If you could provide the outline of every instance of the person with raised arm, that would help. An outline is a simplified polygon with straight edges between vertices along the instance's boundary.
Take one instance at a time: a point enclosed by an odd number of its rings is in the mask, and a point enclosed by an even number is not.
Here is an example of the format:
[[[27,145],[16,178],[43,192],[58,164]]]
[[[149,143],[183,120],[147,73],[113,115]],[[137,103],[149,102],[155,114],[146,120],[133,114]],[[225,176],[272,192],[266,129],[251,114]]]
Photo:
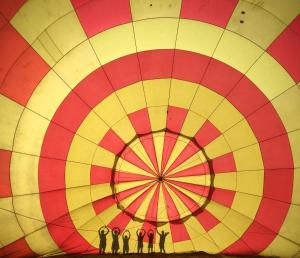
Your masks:
[[[129,231],[127,230],[125,231],[124,231],[122,235],[123,243],[123,254],[128,254],[129,252],[129,242],[131,235]]]
[[[157,233],[160,237],[159,245],[160,251],[160,253],[165,253],[165,241],[166,237],[169,233],[170,232],[166,232],[166,233],[162,230],[160,234],[157,229]]]
[[[106,225],[101,227],[100,227],[98,231],[99,236],[100,240],[99,247],[99,254],[103,254],[105,253],[106,245],[106,237],[109,232],[109,230]]]
[[[137,230],[136,233],[138,240],[138,253],[143,253],[143,241],[145,234],[146,233],[144,229],[140,229],[142,230]]]

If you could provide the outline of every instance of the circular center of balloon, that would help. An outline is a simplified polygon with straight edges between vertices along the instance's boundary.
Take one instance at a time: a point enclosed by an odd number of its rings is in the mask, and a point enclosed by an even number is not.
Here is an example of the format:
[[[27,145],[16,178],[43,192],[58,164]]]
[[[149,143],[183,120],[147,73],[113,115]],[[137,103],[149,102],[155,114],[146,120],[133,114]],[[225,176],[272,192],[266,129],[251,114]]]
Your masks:
[[[114,196],[117,203],[117,207],[130,216],[135,219],[152,222],[168,222],[184,218],[191,215],[201,209],[201,207],[207,203],[211,185],[211,172],[208,164],[206,155],[199,145],[191,138],[182,135],[167,131],[158,131],[138,136],[133,139],[118,155],[115,162],[111,184]]]

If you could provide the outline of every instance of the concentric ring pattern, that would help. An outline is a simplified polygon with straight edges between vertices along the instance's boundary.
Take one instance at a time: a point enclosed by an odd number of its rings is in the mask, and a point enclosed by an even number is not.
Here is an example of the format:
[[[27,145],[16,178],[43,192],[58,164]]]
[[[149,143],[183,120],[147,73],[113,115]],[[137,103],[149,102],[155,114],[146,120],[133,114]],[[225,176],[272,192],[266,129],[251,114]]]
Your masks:
[[[129,252],[137,252],[137,240],[135,232],[139,229],[170,232],[165,241],[166,253],[198,252],[285,257],[298,257],[300,250],[300,168],[300,88],[300,2],[296,0],[279,1],[225,0],[43,0],[0,1],[0,221],[2,230],[0,234],[0,256],[29,257],[67,253],[99,253],[99,228],[106,225],[110,230],[117,226],[123,234],[127,229],[132,236],[129,242]],[[159,252],[159,236],[154,234],[154,250]],[[106,252],[110,252],[112,237],[108,234]]]

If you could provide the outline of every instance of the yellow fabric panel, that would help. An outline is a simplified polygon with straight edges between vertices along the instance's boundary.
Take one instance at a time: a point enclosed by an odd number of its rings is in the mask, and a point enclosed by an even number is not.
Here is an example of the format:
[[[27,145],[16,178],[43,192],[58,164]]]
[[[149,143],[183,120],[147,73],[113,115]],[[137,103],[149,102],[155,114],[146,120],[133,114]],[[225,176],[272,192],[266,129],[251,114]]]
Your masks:
[[[285,127],[288,132],[294,130],[299,129],[300,127],[300,92],[299,88],[295,85],[279,96],[272,101],[272,104],[276,110],[280,117]]]
[[[239,122],[233,126],[229,129],[223,134],[227,142],[231,149],[232,150],[234,151],[241,148],[257,143],[257,140],[254,134],[247,121],[245,120],[241,120],[243,121]]]
[[[185,240],[187,241],[175,242],[174,245],[174,251],[180,253],[188,251],[186,250],[194,251],[193,242],[190,240]]]
[[[267,11],[257,5],[254,6],[246,1],[239,1],[239,2],[235,9],[227,26],[227,29],[232,31],[247,38],[258,45],[264,49],[266,49],[285,28],[285,25],[280,21],[273,15]],[[243,10],[246,14],[240,14]],[[242,23],[239,21],[245,21]]]
[[[243,193],[236,192],[235,197],[232,204],[231,208],[236,211],[252,219],[255,217],[260,204],[261,198],[261,197],[256,196]]]
[[[0,218],[1,216],[0,225],[1,229],[6,229],[0,231],[0,242],[5,246],[24,236],[23,232],[19,225],[15,215],[11,197],[7,198],[0,198]]]
[[[45,133],[49,124],[49,121],[27,109],[25,109],[20,119],[16,132],[14,142],[13,151],[20,152],[39,156],[40,154],[42,144],[44,139]]]
[[[287,240],[289,239],[284,238],[279,235],[278,234],[275,238],[267,248],[258,255],[260,255],[274,257],[291,258],[289,257],[299,258],[300,250],[299,245],[294,242]]]
[[[250,69],[247,73],[246,76],[257,85],[260,90],[265,94],[268,99],[271,99],[277,96],[294,85],[296,84],[287,72],[272,56],[265,52],[258,60]]]
[[[0,95],[0,131],[1,131],[0,138],[0,149],[11,150],[12,150],[13,146],[14,135],[16,130],[17,125],[21,115],[24,108],[20,105],[13,101],[2,95]]]
[[[216,50],[213,57],[233,67],[242,73],[245,73],[258,58],[263,52],[263,50],[257,46],[252,42],[234,33],[229,31],[225,31]]]
[[[237,173],[235,172],[230,172],[228,173],[219,173],[215,174],[214,179],[214,187],[219,188],[235,191],[236,189],[236,183]]]
[[[53,41],[63,55],[64,55],[68,52],[73,48],[82,42],[87,38],[80,23],[76,14],[75,11],[72,11],[49,26],[46,31],[49,36]]]
[[[163,106],[159,107],[152,107],[148,108],[149,119],[150,121],[152,131],[160,130],[166,128],[167,109],[167,106]]]
[[[166,205],[162,188],[161,186],[159,192],[158,205],[158,209],[159,213],[157,215],[157,221],[168,221],[168,217],[166,207]],[[168,230],[164,229],[164,227],[162,227],[161,230],[158,231],[164,230],[166,232],[170,232],[170,231],[169,227]],[[166,225],[167,226],[169,226],[167,222]],[[158,226],[159,228],[159,223]]]
[[[65,184],[66,188],[91,185],[90,184],[90,173],[91,165],[89,165],[78,163],[70,162],[66,162],[65,173]]]
[[[50,70],[46,76],[42,80],[36,88],[32,94],[27,104],[28,108],[45,117],[51,120],[54,114],[64,99],[69,93],[70,89],[62,80],[56,73]]]
[[[224,99],[224,100],[216,109],[212,114],[210,117],[210,122],[222,132],[226,131],[228,129],[243,119],[243,117],[237,109],[228,101]]]
[[[103,184],[91,185],[90,192],[91,190],[91,197],[92,201],[95,201],[111,195],[112,193],[110,183],[105,183]]]
[[[300,215],[300,206],[291,204],[290,208],[289,206],[289,211],[279,232],[280,234],[281,235],[289,239],[295,240],[300,239],[300,227],[299,223]]]
[[[164,137],[165,133],[163,132],[159,133],[158,133],[153,137],[153,141],[155,149],[157,162],[158,164],[159,172],[163,172],[161,171],[162,157],[164,142]],[[153,131],[153,128],[152,129]]]
[[[129,114],[144,108],[146,107],[145,97],[143,88],[143,84],[140,82],[134,84],[116,91],[117,96],[118,94],[119,99],[123,106],[127,114],[128,113]]]
[[[207,23],[191,20],[181,19],[179,24],[176,48],[179,49],[195,52],[203,55],[210,56],[212,55],[224,30],[218,27]]]
[[[180,214],[180,218],[184,218],[187,215],[191,213],[184,203],[180,199],[168,186],[169,185],[165,185],[167,190],[171,197],[179,214]]]
[[[144,19],[160,17],[179,17],[181,5],[181,0],[167,0],[163,1],[157,0],[153,0],[149,3],[148,1],[140,0],[130,0],[131,12],[133,21]]]
[[[174,79],[172,79],[171,83],[170,92],[169,105],[182,108],[189,109],[190,106],[197,89],[199,87],[198,84],[188,82]]]
[[[194,247],[196,251],[204,251],[211,254],[215,254],[220,252],[221,251],[219,248],[213,241],[208,234],[205,234],[191,240],[193,243]]]
[[[223,224],[222,223],[218,223],[214,228],[209,231],[209,234],[219,247],[221,251],[222,250],[223,250],[239,239],[230,229]]]
[[[115,155],[112,153],[101,147],[97,147],[94,154],[92,164],[95,165],[102,166],[108,168],[114,167],[113,166],[115,159]]]
[[[68,206],[68,210],[71,211],[79,209],[77,210],[79,210],[91,202],[90,190],[90,186],[79,186],[81,187],[66,188],[66,198]]]
[[[123,158],[119,158],[118,161],[116,168],[117,171],[125,172],[130,173],[141,175],[148,176],[154,176],[151,174],[148,173],[150,172],[147,172],[131,163],[127,161],[122,159]]]
[[[221,221],[226,215],[228,213],[229,209],[228,207],[222,205],[211,200],[206,207],[207,211],[208,211],[212,214],[219,220]]]
[[[18,220],[21,227],[26,235],[31,233],[45,226],[46,226],[46,222],[44,220],[43,214],[40,205],[40,198],[38,192],[37,194],[33,194],[21,196],[17,196],[13,197],[13,203],[14,209],[17,215]]]
[[[79,162],[82,163],[91,164],[92,162],[93,156],[97,147],[97,145],[77,135],[75,135],[71,144],[67,159],[69,161]]]
[[[13,195],[22,195],[34,193],[39,193],[38,172],[39,158],[35,156],[18,153],[13,152],[12,154],[10,166],[10,177]]]
[[[242,234],[246,231],[248,227],[252,224],[253,220],[245,216],[234,210],[230,209],[229,210],[229,211],[222,221],[222,223],[235,233],[238,236],[242,236]]]
[[[199,86],[194,99],[193,101],[190,109],[196,113],[206,118],[208,118],[220,102],[222,101],[223,97],[222,97],[214,92],[205,87]]]
[[[89,112],[89,113],[81,124],[77,131],[77,134],[95,143],[95,144],[99,144],[99,143],[109,129],[109,128],[102,119],[93,112]]]
[[[46,50],[46,48],[42,42],[38,39],[36,39],[31,45],[34,50],[41,56],[48,65],[52,67],[55,64],[57,60],[50,54],[48,49],[49,47],[48,45]]]
[[[10,22],[23,37],[31,44],[38,36],[42,32],[51,24],[60,18],[73,10],[71,2],[69,1],[51,0],[53,1],[43,0],[30,0],[25,3],[19,10]]]
[[[45,227],[41,229],[34,232],[33,232],[25,237],[26,241],[31,249],[36,253],[42,255],[48,253],[54,252],[58,254],[63,254],[63,252],[60,252],[58,247],[50,235],[48,231],[47,227]]]
[[[225,136],[220,136],[207,145],[204,149],[208,157],[211,159],[221,156],[227,153],[231,152],[231,150],[229,146],[224,137]]]
[[[86,225],[89,221],[93,220],[96,216],[94,209],[92,205],[92,204],[87,201],[85,201],[80,207],[69,212],[71,218],[76,228],[78,229],[84,225]],[[67,200],[69,206],[70,202],[76,202],[76,200],[68,198]],[[87,195],[87,191],[84,191],[84,194]],[[95,228],[92,230],[96,230]],[[72,195],[71,192],[70,195]],[[70,204],[73,205],[75,204]]]
[[[53,68],[54,71],[67,83],[69,87],[73,88],[84,78],[93,71],[100,66],[99,62],[89,42],[90,41],[85,41],[79,45],[75,47],[62,58]]]
[[[50,61],[46,57],[45,61],[47,62],[49,61],[49,65],[52,65],[58,61],[63,57],[63,54],[55,44],[55,43],[53,40],[46,31],[45,31],[41,33],[37,39],[33,44],[35,46],[40,46],[36,48],[35,49],[39,55],[39,51],[41,51],[41,55],[44,59],[44,52],[48,52],[47,53],[50,57]],[[41,45],[41,49],[40,47]]]
[[[300,187],[300,168],[296,168],[298,169],[294,169],[293,187],[293,189],[292,199],[291,203],[300,205],[300,197],[299,193]]]
[[[111,129],[126,143],[133,139],[136,135],[136,133],[128,117],[126,116],[120,120],[113,125]]]
[[[300,130],[295,130],[297,131],[290,132],[288,135],[289,140],[291,148],[293,158],[294,166],[295,167],[300,167],[300,143],[299,145],[300,139]]]
[[[259,2],[259,6],[265,9],[270,12],[281,20],[285,23],[288,24],[299,14],[300,10],[300,2],[297,0],[282,1],[278,0],[274,1],[275,0],[264,0],[263,2]],[[255,4],[257,4],[257,0],[246,0],[249,2]]]
[[[112,93],[94,108],[94,110],[110,127],[112,126],[118,121],[123,118],[126,114],[116,94],[117,93]]]
[[[262,169],[264,168],[263,161],[261,155],[260,149],[258,144],[257,144],[246,147],[233,152],[235,162],[237,170],[237,171],[252,170],[257,170]]]
[[[120,57],[136,52],[136,48],[134,38],[134,34],[132,25],[133,24],[130,23],[126,24],[120,25],[105,31],[94,36],[90,39],[91,44],[93,47],[102,65],[107,63]],[[119,43],[122,42],[122,44]]]
[[[144,81],[144,87],[147,105],[149,107],[153,106],[157,106],[168,105],[169,94],[170,88],[170,79],[160,79],[156,80],[152,80]]]
[[[189,137],[193,137],[198,131],[202,126],[206,120],[204,117],[198,115],[194,112],[190,110],[191,111],[188,111],[186,118],[182,127],[181,132],[182,134]]]
[[[194,216],[190,216],[188,219],[184,220],[184,224],[186,228],[191,239],[193,239],[199,237],[201,235],[205,234],[206,232],[202,225],[200,223]]]
[[[152,19],[133,22],[134,29],[136,41],[137,49],[138,52],[147,50],[156,49],[173,49],[175,46],[175,42],[178,24],[178,19],[174,18],[155,18],[157,19]]]
[[[262,196],[263,194],[264,180],[264,171],[262,170],[259,170],[255,171],[248,171],[238,172],[237,175],[237,188],[236,190],[243,193],[254,194],[252,195]]]

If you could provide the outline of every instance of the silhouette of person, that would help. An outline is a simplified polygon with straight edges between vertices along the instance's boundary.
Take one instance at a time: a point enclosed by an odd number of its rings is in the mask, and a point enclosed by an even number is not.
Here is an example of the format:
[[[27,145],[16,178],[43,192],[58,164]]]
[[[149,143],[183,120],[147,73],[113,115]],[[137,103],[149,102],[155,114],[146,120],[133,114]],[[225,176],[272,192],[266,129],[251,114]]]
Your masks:
[[[148,253],[153,253],[153,245],[154,233],[152,229],[150,229],[147,234],[148,236]]]
[[[143,253],[143,239],[145,235],[146,231],[145,233],[145,230],[141,229],[142,230],[138,230],[137,229],[136,234],[138,238],[138,253]]]
[[[124,231],[122,235],[123,243],[123,254],[128,254],[129,252],[129,240],[131,236],[130,232],[127,230],[125,231]]]
[[[100,240],[99,249],[99,254],[101,254],[105,253],[106,245],[106,237],[109,232],[109,228],[108,230],[107,226],[103,226],[99,228],[98,232]]]
[[[165,233],[162,229],[162,231],[160,234],[157,230],[157,232],[160,237],[159,245],[160,251],[161,254],[162,252],[165,253],[165,246],[164,248],[165,242],[165,240],[166,236],[170,233],[168,232]]]
[[[114,227],[112,230],[112,239],[113,237],[112,246],[112,252],[113,254],[117,254],[119,249],[119,241],[120,229],[118,227]]]

